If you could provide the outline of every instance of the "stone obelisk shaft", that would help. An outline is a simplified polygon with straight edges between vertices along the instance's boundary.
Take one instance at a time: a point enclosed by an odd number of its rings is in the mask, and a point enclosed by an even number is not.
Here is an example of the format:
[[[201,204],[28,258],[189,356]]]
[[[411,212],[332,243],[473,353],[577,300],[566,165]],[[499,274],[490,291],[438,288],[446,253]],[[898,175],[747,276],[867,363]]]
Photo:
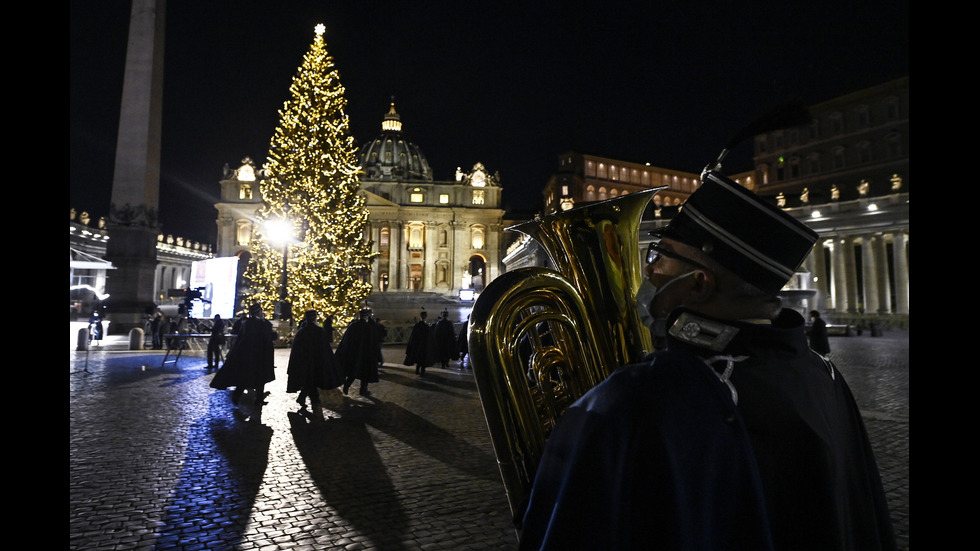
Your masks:
[[[107,258],[115,268],[107,277],[108,313],[113,332],[123,332],[135,327],[142,327],[143,314],[154,304],[154,279],[156,267],[156,242],[159,231],[158,217],[159,197],[165,6],[165,0],[133,0],[132,6],[113,183],[108,223],[109,236]]]

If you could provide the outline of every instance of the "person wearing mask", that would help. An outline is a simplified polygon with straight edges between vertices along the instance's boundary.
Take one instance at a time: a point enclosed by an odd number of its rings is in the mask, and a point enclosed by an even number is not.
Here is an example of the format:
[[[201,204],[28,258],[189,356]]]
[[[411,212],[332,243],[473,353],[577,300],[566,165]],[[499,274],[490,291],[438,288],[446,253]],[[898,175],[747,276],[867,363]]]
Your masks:
[[[791,309],[783,309],[778,294],[810,252],[818,235],[800,222],[717,171],[706,171],[698,188],[648,248],[645,285],[638,294],[638,308],[666,346],[637,364],[622,367],[577,400],[559,419],[546,445],[521,522],[520,549],[717,549],[856,551],[891,550],[897,548],[877,465],[856,403],[838,368],[808,347],[803,316]]]

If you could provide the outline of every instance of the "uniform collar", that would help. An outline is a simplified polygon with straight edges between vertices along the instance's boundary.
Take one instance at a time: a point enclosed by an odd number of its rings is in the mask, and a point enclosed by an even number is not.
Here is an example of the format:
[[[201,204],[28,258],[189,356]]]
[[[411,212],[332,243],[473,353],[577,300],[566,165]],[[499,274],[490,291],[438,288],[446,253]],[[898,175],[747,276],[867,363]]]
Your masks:
[[[669,315],[667,321],[667,348],[690,348],[700,355],[724,353],[731,354],[751,354],[752,350],[761,347],[790,349],[796,352],[805,351],[808,347],[804,331],[805,321],[799,313],[789,309],[783,309],[772,323],[755,323],[756,320],[725,320],[703,315],[680,307]]]

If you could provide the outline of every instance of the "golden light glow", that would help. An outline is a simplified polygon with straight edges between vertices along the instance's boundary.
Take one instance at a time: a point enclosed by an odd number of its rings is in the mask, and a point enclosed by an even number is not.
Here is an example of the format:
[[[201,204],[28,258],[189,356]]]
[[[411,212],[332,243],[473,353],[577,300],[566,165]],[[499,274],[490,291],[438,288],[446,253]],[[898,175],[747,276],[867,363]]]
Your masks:
[[[317,35],[289,87],[290,98],[279,112],[279,124],[274,133],[259,189],[263,202],[258,214],[250,246],[252,256],[246,271],[247,288],[244,306],[257,301],[268,315],[279,298],[283,268],[283,246],[291,242],[298,245],[289,248],[286,298],[295,313],[313,308],[323,317],[334,316],[336,325],[341,326],[353,318],[372,288],[368,278],[375,253],[370,252],[373,244],[365,238],[368,215],[364,197],[359,194],[357,150],[350,132],[343,86],[322,38],[325,28],[322,24],[316,27]]]

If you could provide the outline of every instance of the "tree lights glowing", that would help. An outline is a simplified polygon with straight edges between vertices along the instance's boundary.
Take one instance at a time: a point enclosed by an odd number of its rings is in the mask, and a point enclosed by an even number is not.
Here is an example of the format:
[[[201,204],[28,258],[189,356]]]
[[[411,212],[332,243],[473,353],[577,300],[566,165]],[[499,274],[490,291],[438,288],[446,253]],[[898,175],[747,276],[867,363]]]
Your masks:
[[[353,317],[372,288],[367,279],[372,259],[371,244],[364,236],[368,215],[363,196],[358,195],[358,160],[346,113],[345,91],[322,36],[325,27],[317,25],[315,38],[290,86],[290,97],[279,112],[280,122],[271,141],[265,179],[261,184],[263,207],[259,210],[256,237],[246,275],[250,288],[245,299],[259,302],[267,314],[273,311],[282,291],[293,312],[315,309],[322,315],[333,315],[341,323]]]

